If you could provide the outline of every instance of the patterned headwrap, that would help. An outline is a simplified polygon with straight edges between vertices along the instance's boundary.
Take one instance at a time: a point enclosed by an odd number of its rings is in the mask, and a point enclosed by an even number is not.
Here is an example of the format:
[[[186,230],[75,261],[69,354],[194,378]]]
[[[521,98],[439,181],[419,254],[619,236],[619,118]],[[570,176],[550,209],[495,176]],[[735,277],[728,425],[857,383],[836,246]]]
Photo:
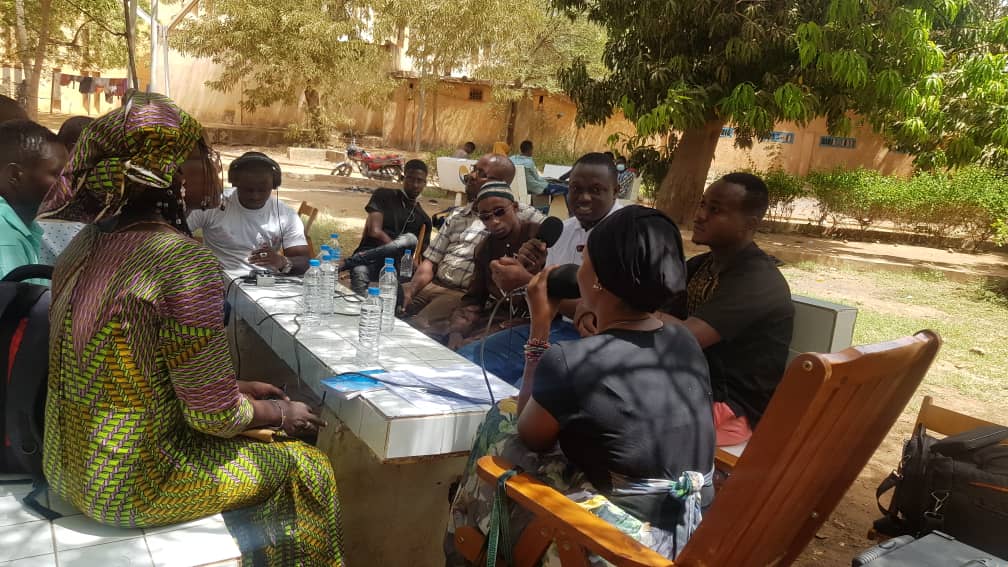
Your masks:
[[[49,191],[40,209],[40,217],[89,223],[102,221],[119,213],[126,201],[127,185],[165,190],[171,186],[179,167],[203,136],[202,126],[164,95],[131,91],[124,98],[123,106],[99,118],[85,129],[74,149],[58,181]]]

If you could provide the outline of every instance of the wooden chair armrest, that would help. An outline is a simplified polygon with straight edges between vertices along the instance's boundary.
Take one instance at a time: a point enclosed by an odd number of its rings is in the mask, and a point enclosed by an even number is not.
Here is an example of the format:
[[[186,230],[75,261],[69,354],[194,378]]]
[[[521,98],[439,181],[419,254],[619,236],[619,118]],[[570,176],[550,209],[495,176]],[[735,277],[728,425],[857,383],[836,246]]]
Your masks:
[[[610,524],[592,514],[562,494],[531,476],[524,473],[511,477],[507,482],[507,494],[516,503],[556,529],[556,539],[568,541],[577,546],[582,547],[616,565],[631,567],[670,567],[675,564],[670,560],[645,547]],[[484,456],[477,462],[477,474],[484,481],[496,486],[498,478],[513,467],[510,462],[500,457]]]

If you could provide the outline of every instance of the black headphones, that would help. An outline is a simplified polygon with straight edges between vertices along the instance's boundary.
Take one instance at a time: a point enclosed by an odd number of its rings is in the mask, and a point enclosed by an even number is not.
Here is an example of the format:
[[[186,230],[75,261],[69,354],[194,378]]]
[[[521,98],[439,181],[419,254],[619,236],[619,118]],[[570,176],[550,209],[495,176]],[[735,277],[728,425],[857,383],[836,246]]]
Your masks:
[[[275,189],[281,185],[282,181],[282,172],[278,163],[264,153],[254,152],[247,152],[236,159],[230,164],[228,171],[228,183],[234,187],[234,179],[235,173],[242,167],[251,163],[262,163],[268,165],[272,171],[273,188]]]

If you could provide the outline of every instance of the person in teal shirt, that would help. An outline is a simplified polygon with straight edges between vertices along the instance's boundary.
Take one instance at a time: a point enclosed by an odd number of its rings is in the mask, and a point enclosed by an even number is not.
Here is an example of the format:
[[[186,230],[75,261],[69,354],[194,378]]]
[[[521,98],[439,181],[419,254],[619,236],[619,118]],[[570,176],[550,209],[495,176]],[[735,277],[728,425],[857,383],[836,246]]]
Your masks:
[[[541,195],[545,190],[549,182],[540,175],[532,157],[533,148],[533,144],[530,140],[526,140],[521,143],[519,148],[521,153],[510,157],[511,161],[518,167],[524,167],[525,171],[526,185],[529,194],[536,195]]]
[[[43,230],[34,219],[47,192],[56,182],[68,158],[66,149],[53,132],[41,125],[28,120],[11,120],[0,124],[0,275],[5,275],[19,266],[38,263]]]

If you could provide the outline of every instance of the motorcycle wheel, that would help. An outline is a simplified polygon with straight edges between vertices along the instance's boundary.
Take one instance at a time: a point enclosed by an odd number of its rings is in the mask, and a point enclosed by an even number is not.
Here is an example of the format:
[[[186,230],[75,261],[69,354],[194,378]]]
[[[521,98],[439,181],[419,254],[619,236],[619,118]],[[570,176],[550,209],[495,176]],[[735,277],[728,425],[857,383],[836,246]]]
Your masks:
[[[382,176],[396,181],[403,181],[404,175],[402,167],[398,165],[394,166],[386,166],[381,168],[380,172]]]
[[[349,176],[352,171],[352,166],[347,163],[341,163],[332,171],[332,175],[345,176]]]

